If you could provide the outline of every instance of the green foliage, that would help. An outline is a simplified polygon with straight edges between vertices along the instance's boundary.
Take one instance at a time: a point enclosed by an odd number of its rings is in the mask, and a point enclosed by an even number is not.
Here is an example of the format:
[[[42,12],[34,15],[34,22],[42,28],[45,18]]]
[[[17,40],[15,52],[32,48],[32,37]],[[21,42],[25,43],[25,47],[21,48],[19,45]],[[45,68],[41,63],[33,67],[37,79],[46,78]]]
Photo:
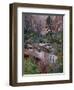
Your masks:
[[[39,73],[39,71],[36,64],[34,62],[33,58],[29,58],[26,60],[25,58],[24,63],[24,73],[27,74],[34,74]]]
[[[58,56],[57,64],[59,65],[58,72],[63,72],[63,53],[61,52],[57,54]]]

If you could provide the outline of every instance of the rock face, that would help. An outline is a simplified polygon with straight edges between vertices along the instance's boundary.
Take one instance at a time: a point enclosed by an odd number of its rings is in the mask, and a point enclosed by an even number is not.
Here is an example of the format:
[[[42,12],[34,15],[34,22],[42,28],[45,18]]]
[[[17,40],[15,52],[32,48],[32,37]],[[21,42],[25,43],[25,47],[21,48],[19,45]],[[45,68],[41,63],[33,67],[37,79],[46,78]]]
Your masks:
[[[59,16],[55,15],[57,16],[50,16],[51,20],[52,20],[50,24],[52,26],[50,26],[52,31],[54,32],[63,31],[63,16]]]
[[[25,23],[24,21],[24,27],[30,29],[34,31],[39,32],[43,35],[45,35],[50,31],[59,32],[57,31],[62,31],[63,29],[63,15],[30,15],[26,14],[24,15],[24,19]]]

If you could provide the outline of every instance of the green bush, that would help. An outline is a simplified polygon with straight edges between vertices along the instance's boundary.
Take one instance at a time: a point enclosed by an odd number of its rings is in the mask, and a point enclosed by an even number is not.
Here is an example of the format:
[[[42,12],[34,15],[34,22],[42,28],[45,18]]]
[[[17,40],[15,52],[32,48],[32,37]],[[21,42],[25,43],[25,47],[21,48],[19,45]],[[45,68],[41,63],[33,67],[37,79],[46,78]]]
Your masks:
[[[26,60],[25,58],[24,63],[24,74],[34,74],[39,73],[39,71],[36,64],[34,63],[34,59],[33,58],[29,58]]]

